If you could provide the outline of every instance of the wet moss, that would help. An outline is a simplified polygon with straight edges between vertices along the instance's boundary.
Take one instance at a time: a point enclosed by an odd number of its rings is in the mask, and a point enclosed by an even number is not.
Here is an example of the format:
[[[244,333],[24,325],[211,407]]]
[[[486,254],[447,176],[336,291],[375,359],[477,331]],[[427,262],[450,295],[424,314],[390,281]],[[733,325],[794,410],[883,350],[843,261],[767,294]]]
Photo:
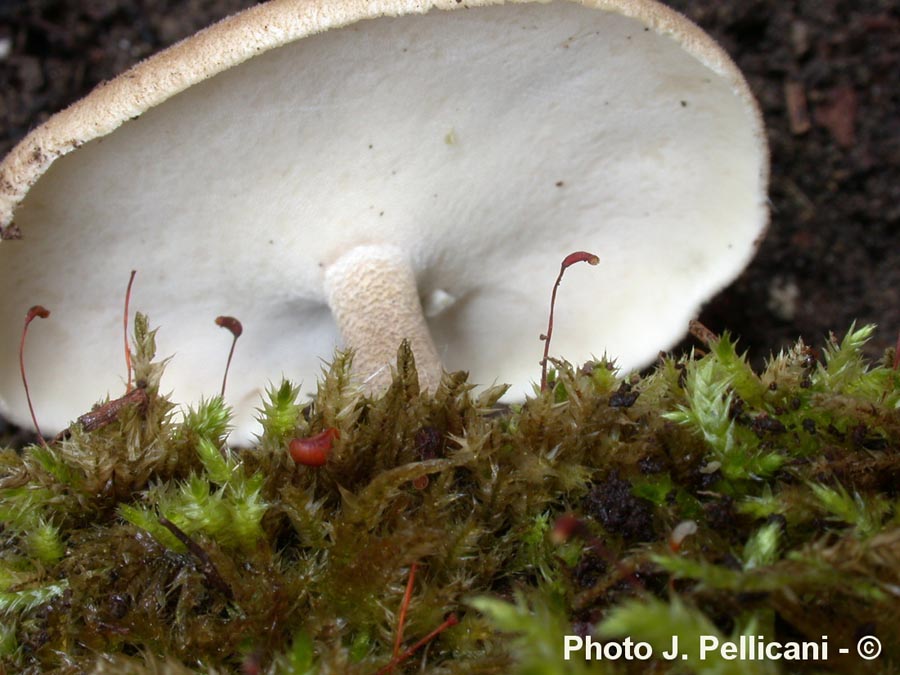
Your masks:
[[[710,343],[708,354],[662,361],[647,375],[617,379],[613,363],[555,363],[549,389],[509,409],[497,405],[504,388],[475,390],[462,373],[448,373],[434,394],[420,393],[411,350],[401,345],[392,386],[381,396],[365,396],[350,380],[351,355],[338,353],[309,400],[289,381],[271,387],[261,408],[263,435],[253,448],[229,449],[224,444],[230,410],[216,395],[176,418],[173,405],[158,393],[165,363],[155,359],[154,334],[142,316],[135,324],[135,379],[143,394],[118,405],[101,426],[78,424],[50,446],[0,451],[0,663],[10,672],[195,672],[376,673],[395,657],[398,617],[411,568],[418,567],[403,631],[406,647],[429,634],[453,613],[461,622],[437,635],[417,664],[399,663],[394,672],[478,673],[641,672],[647,663],[563,661],[565,633],[639,639],[666,649],[675,633],[687,642],[704,632],[718,636],[763,635],[772,640],[830,639],[833,658],[815,663],[751,664],[745,672],[858,672],[861,661],[835,654],[867,633],[880,637],[884,650],[870,672],[895,672],[900,661],[900,372],[862,359],[868,326],[829,342],[820,359],[803,344],[773,358],[761,373],[752,371],[727,335]],[[312,436],[330,428],[338,430],[328,462],[320,467],[297,465],[286,450],[291,438]],[[727,661],[691,662],[693,672],[729,672]],[[655,672],[673,672],[682,665],[658,659]]]

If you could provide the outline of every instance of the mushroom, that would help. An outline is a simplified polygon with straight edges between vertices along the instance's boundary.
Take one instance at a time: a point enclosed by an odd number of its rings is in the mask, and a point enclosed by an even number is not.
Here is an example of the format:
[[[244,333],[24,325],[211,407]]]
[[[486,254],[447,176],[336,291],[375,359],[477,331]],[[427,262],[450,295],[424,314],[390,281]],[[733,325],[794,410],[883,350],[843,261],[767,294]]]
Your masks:
[[[211,322],[219,313],[239,316],[245,328],[226,395],[238,414],[232,443],[250,440],[262,386],[283,376],[308,383],[339,344],[353,347],[358,380],[374,390],[385,384],[400,339],[411,339],[423,387],[435,387],[443,368],[468,370],[475,383],[509,382],[513,399],[530,391],[539,371],[540,343],[550,285],[564,254],[582,248],[601,254],[600,267],[570,271],[557,313],[553,351],[576,361],[607,352],[625,371],[645,364],[679,339],[703,302],[735,278],[753,254],[766,226],[767,147],[758,108],[739,70],[711,38],[676,12],[650,0],[494,4],[489,1],[421,1],[275,0],[230,17],[132,68],[34,130],[0,163],[0,227],[23,237],[0,244],[0,411],[21,424],[29,418],[15,363],[21,317],[37,301],[54,312],[28,339],[29,381],[41,425],[59,430],[102,394],[121,392],[121,294],[130,269],[140,270],[132,302],[160,326],[159,351],[174,355],[162,383],[182,402],[217,392],[228,343]]]

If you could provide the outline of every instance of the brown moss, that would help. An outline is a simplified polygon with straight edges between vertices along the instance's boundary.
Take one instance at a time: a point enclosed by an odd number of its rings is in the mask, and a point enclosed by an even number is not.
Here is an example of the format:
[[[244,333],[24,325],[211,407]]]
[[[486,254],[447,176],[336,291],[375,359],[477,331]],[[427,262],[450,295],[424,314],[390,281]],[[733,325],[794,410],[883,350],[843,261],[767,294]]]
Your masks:
[[[447,374],[434,395],[419,392],[412,352],[401,346],[393,384],[382,397],[365,396],[349,381],[350,356],[339,354],[307,407],[290,384],[274,388],[265,407],[265,434],[257,447],[231,451],[221,446],[228,415],[220,398],[209,399],[176,424],[170,418],[171,405],[157,393],[161,366],[153,361],[152,333],[139,321],[136,367],[147,389],[148,405],[123,408],[111,423],[90,432],[74,427],[70,437],[45,448],[0,453],[0,507],[3,517],[0,599],[15,646],[1,655],[8,670],[79,673],[101,662],[107,672],[152,672],[166,662],[173,672],[242,670],[374,673],[391,659],[398,614],[411,564],[419,566],[405,630],[407,644],[431,632],[452,611],[463,620],[431,644],[425,662],[437,672],[491,673],[538,666],[527,645],[519,647],[469,605],[472,596],[533,599],[516,630],[528,630],[529,615],[567,630],[590,630],[629,599],[667,599],[673,593],[727,632],[741,616],[776,617],[775,635],[829,635],[834,643],[872,624],[885,645],[885,663],[900,656],[900,621],[887,589],[899,586],[900,544],[895,476],[900,472],[900,375],[861,363],[857,343],[833,346],[827,362],[810,367],[798,352],[778,357],[761,376],[749,371],[726,340],[700,361],[663,362],[653,374],[619,383],[604,362],[577,369],[558,361],[551,389],[519,406],[494,413],[502,387],[476,394],[462,373]],[[341,431],[326,465],[318,468],[296,465],[285,448],[291,436],[308,437],[329,427]],[[698,530],[673,549],[670,534],[684,520],[694,520]],[[563,639],[544,628],[530,642],[552,653]],[[851,672],[842,660],[819,664],[821,672]],[[42,531],[45,543],[34,539],[39,522],[56,526]],[[53,557],[55,536],[65,544],[62,558]],[[178,523],[180,543],[162,521]]]

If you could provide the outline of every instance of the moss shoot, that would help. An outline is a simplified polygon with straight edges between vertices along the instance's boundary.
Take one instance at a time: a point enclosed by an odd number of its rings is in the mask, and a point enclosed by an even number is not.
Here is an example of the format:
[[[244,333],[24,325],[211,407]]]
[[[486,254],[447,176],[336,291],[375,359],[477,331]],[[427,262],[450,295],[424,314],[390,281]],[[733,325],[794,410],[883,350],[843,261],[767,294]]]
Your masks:
[[[511,410],[498,406],[502,386],[475,393],[464,373],[447,373],[435,394],[420,393],[411,350],[401,345],[391,387],[378,398],[363,394],[350,382],[351,355],[338,353],[309,400],[289,381],[272,386],[259,410],[263,433],[255,447],[236,451],[225,446],[230,410],[218,395],[181,414],[158,390],[165,363],[155,359],[154,333],[139,315],[134,338],[135,383],[143,391],[101,427],[87,430],[77,424],[50,445],[0,450],[0,671],[28,673],[511,673],[730,673],[897,673],[900,669],[900,376],[887,353],[883,364],[869,364],[860,353],[873,328],[852,329],[842,340],[832,338],[820,354],[801,343],[754,373],[727,335],[709,342],[708,353],[662,360],[648,375],[619,378],[612,363],[600,361],[578,367],[556,360],[546,389]],[[829,641],[828,659],[802,661],[734,660],[716,651],[701,660],[696,647],[703,635],[720,640]],[[650,645],[653,661],[564,658],[565,635]],[[327,462],[321,467],[297,465],[287,451],[289,442],[336,428]],[[435,631],[451,614],[460,619],[398,664],[397,655]],[[864,635],[880,639],[881,656],[864,662],[855,650]],[[664,659],[676,635],[688,660]],[[412,565],[417,569],[406,607],[404,597]],[[397,622],[405,606],[402,641]]]

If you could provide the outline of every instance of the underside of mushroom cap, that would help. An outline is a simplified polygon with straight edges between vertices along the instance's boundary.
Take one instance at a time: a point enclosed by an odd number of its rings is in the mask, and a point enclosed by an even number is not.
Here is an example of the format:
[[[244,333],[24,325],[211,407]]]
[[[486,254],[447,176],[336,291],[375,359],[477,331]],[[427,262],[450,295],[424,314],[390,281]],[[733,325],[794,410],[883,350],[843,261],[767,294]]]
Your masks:
[[[419,16],[360,18],[427,11],[422,5],[276,2],[236,17],[125,74],[32,134],[0,167],[0,216],[8,223],[13,212],[24,239],[0,245],[0,278],[11,291],[0,297],[0,409],[22,422],[24,406],[14,362],[20,316],[37,301],[51,308],[54,317],[33,334],[28,356],[41,366],[28,372],[44,426],[62,427],[100,396],[120,389],[123,369],[108,365],[120,351],[121,291],[131,268],[140,270],[133,303],[160,326],[160,352],[175,355],[163,383],[185,402],[216,392],[228,343],[211,323],[218,314],[238,315],[246,328],[229,382],[229,401],[239,409],[240,439],[249,435],[248,418],[267,379],[311,380],[340,340],[328,303],[325,281],[329,267],[353,246],[389,246],[404,250],[423,305],[439,307],[428,322],[437,352],[448,369],[468,369],[476,382],[510,381],[518,397],[536,380],[548,291],[563,255],[584,248],[602,255],[601,267],[570,271],[558,310],[553,351],[576,361],[606,352],[627,369],[641,365],[677,339],[702,302],[736,276],[749,258],[765,225],[766,148],[758,114],[739,72],[702,32],[654,2],[596,3],[611,13],[567,3],[483,7],[465,12],[432,11]],[[348,22],[351,26],[291,41]]]

